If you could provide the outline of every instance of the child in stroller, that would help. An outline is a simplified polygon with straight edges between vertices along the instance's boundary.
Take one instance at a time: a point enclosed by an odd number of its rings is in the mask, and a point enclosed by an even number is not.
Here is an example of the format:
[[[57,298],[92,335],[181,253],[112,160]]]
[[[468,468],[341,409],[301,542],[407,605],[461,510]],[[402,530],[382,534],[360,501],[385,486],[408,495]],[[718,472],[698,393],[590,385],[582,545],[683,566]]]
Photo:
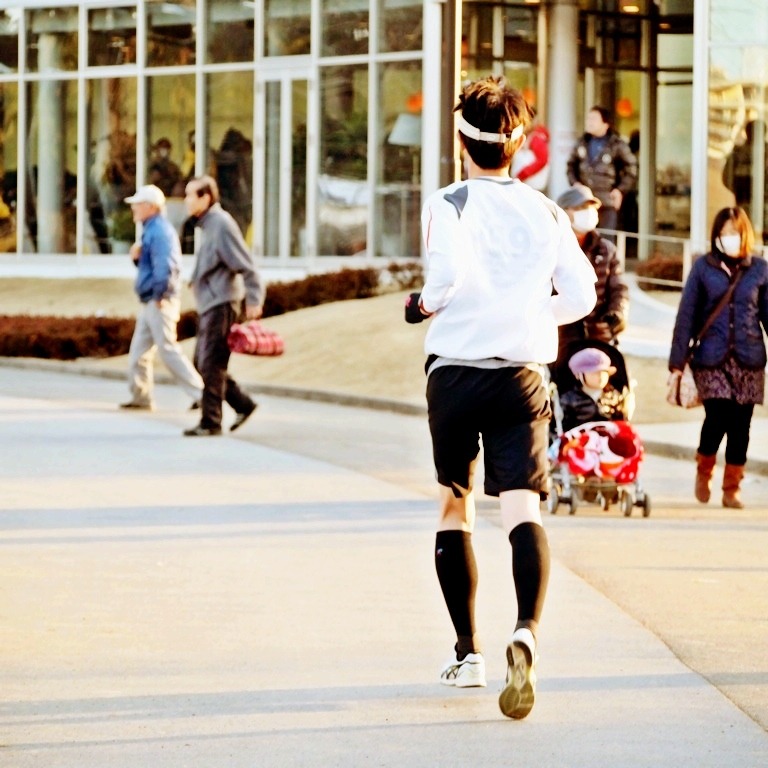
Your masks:
[[[634,406],[634,397],[623,357],[615,346],[594,340],[583,340],[569,347],[567,359],[570,377],[561,374],[560,381],[552,381],[551,392],[553,409],[552,440],[550,447],[550,490],[547,507],[554,514],[560,501],[569,501],[572,515],[581,501],[598,501],[606,511],[615,500],[619,502],[625,515],[630,516],[634,504],[642,507],[644,516],[650,515],[650,499],[642,490],[637,479],[638,468],[643,456],[642,444],[630,422]]]

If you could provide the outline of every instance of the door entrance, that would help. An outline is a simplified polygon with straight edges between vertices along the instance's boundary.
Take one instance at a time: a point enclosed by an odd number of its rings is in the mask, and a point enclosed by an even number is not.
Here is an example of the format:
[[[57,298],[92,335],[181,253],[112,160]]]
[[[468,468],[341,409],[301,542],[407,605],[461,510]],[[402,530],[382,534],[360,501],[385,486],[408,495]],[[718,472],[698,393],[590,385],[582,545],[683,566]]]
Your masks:
[[[303,67],[281,69],[261,71],[257,74],[257,167],[262,171],[256,175],[256,220],[259,224],[254,233],[257,253],[266,259],[288,262],[293,259],[309,256],[314,250],[313,238],[308,235],[308,176],[310,146],[308,126],[309,100],[312,89],[307,69]]]

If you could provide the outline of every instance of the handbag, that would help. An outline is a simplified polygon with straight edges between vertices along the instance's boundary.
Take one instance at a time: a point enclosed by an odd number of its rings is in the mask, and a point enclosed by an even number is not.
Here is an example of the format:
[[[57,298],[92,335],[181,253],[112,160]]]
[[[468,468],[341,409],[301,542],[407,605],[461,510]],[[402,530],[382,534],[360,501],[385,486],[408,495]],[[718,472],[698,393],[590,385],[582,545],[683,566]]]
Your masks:
[[[679,371],[671,372],[668,381],[668,387],[666,399],[670,404],[684,408],[690,408],[698,406],[702,404],[695,382],[690,364],[686,361],[682,372]]]
[[[672,371],[668,379],[666,400],[669,404],[685,408],[697,407],[702,404],[695,382],[690,362],[696,349],[716,318],[729,301],[744,271],[739,270],[727,290],[705,322],[697,336],[690,340],[682,371]]]
[[[230,351],[236,353],[263,356],[277,356],[284,353],[284,340],[277,332],[264,326],[257,320],[251,320],[244,323],[234,323],[231,327],[227,337],[227,341]]]

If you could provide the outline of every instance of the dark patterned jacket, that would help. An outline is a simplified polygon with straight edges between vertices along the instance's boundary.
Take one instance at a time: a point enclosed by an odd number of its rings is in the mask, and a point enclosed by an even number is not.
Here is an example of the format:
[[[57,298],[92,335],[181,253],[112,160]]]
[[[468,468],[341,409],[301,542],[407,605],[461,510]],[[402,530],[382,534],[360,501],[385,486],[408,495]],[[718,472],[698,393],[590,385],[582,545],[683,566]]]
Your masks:
[[[626,142],[614,131],[610,130],[606,135],[606,147],[594,161],[590,163],[587,145],[594,138],[589,134],[584,134],[574,147],[567,163],[567,176],[570,184],[579,183],[588,186],[603,205],[610,205],[609,193],[616,187],[624,194],[636,188],[637,179],[637,161]]]
[[[618,258],[615,245],[607,239],[601,237],[595,230],[586,235],[582,248],[594,267],[597,277],[596,288],[597,302],[593,311],[580,321],[560,327],[560,348],[562,352],[570,341],[587,338],[610,342],[626,327],[629,303],[628,288],[623,279],[623,271]]]

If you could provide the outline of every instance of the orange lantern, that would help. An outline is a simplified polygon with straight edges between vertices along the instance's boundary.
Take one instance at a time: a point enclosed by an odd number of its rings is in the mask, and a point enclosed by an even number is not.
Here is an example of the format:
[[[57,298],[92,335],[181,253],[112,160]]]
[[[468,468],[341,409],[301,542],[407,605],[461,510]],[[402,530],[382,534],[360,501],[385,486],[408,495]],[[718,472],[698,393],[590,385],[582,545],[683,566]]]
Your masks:
[[[619,98],[616,103],[615,110],[618,117],[627,118],[631,117],[634,111],[633,104],[629,98]]]

